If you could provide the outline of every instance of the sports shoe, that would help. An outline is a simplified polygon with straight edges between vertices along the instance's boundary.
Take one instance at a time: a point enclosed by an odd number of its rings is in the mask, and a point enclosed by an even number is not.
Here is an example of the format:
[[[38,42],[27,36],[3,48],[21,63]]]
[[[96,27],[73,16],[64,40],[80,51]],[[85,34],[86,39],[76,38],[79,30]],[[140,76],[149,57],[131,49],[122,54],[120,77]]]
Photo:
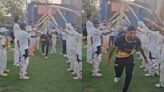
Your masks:
[[[73,75],[77,74],[75,72],[71,72],[72,76]]]
[[[67,55],[65,54],[62,56],[67,57]]]
[[[24,80],[28,80],[30,78],[27,76],[20,76],[20,78],[18,79]]]
[[[102,75],[101,73],[92,73],[92,76],[99,77],[103,76]]]
[[[66,60],[66,63],[70,63],[69,59],[67,62]]]
[[[145,67],[142,65],[140,65],[139,68],[142,69]]]
[[[151,77],[155,75],[152,74],[145,74],[145,77]]]
[[[7,77],[9,75],[6,73],[1,73],[0,76]]]
[[[82,77],[73,77],[74,80],[82,80]]]
[[[19,66],[20,66],[18,62],[17,64],[13,64],[18,67]]]
[[[46,54],[42,53],[42,57],[43,56]]]
[[[48,59],[47,55],[45,58],[46,59]]]
[[[118,83],[120,79],[119,77],[114,77],[114,83]]]
[[[9,69],[5,69],[5,71],[3,72],[9,73],[11,71]]]
[[[72,71],[69,67],[67,70],[68,71]]]
[[[163,85],[162,87],[160,83],[157,84],[155,84],[155,87],[160,88],[164,88]]]

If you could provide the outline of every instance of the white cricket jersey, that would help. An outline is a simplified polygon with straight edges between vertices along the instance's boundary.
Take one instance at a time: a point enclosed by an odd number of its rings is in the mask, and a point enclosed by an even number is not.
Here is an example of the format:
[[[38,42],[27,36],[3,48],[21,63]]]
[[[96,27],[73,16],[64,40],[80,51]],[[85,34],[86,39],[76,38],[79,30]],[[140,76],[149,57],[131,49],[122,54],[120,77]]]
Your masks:
[[[19,30],[20,31],[21,30],[19,24],[15,23],[13,27],[13,30],[15,38],[17,38]]]
[[[1,36],[3,37],[0,39],[0,49],[4,49],[3,46],[4,45],[6,45],[6,40],[5,36]]]
[[[157,50],[159,46],[159,43],[160,35],[158,31],[150,31],[149,34],[149,50],[153,53],[157,53]]]
[[[87,35],[87,44],[90,45],[91,43],[90,37],[91,33],[93,30],[92,30],[94,27],[94,25],[89,19],[86,23]]]
[[[25,31],[20,31],[19,34],[18,39],[20,47],[20,50],[23,51],[27,49],[29,49],[29,40],[31,37],[31,35]]]
[[[147,44],[148,46],[149,42],[148,31],[144,28],[140,28],[139,26],[138,30],[139,28],[141,32],[137,32],[137,35],[138,37],[141,41],[142,45],[146,46]]]
[[[101,46],[101,39],[102,31],[98,30],[100,29],[95,28],[91,29],[93,30],[91,34],[92,40],[93,38],[93,46],[95,50],[97,47],[97,46]]]
[[[94,25],[89,19],[86,23],[86,27],[88,35],[90,33],[90,29],[95,27],[94,26]]]

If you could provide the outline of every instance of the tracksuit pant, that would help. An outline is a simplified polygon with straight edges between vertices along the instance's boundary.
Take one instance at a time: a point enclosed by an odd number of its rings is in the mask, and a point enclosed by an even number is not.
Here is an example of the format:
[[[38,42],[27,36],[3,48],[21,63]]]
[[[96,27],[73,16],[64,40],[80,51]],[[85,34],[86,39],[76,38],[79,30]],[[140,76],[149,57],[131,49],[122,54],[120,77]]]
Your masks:
[[[125,80],[124,87],[122,91],[123,92],[127,92],[129,86],[131,81],[134,67],[134,63],[133,60],[134,62],[133,56],[129,56],[131,57],[123,58],[116,58],[115,65],[115,77],[121,77],[122,74],[125,67],[125,70],[126,76]]]

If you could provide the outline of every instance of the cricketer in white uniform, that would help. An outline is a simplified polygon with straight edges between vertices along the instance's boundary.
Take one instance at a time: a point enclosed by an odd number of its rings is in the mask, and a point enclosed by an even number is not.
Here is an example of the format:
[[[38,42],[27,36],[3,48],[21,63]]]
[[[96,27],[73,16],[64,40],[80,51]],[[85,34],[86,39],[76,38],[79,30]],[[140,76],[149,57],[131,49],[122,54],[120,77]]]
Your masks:
[[[17,45],[17,42],[18,32],[21,30],[19,24],[18,25],[19,19],[17,16],[14,20],[15,23],[13,27],[14,37],[15,37],[14,42],[14,65],[19,66],[19,62],[20,56],[19,49]]]
[[[17,40],[17,45],[18,45],[21,58],[20,59],[20,71],[19,76],[20,74],[19,78],[25,80],[29,79],[29,77],[25,74],[27,74],[27,70],[29,63],[29,39],[32,37],[33,38],[37,36],[33,36],[26,32],[26,25],[27,24],[23,23],[20,25],[21,31],[20,30],[18,34],[20,35],[17,37],[18,42]]]
[[[7,69],[7,57],[6,44],[6,39],[5,32],[8,31],[4,28],[1,28],[0,31],[1,34],[2,32],[2,35],[0,35],[0,75],[5,77],[9,74],[6,74],[10,71]]]
[[[90,37],[92,30],[93,32],[92,28],[94,28],[94,25],[91,21],[91,17],[92,16],[88,15],[88,21],[86,22],[87,36],[87,62],[91,64],[92,63],[93,55],[93,47],[92,47],[90,38],[91,36]]]
[[[148,66],[148,73],[144,75],[147,76],[154,76],[155,74],[159,75],[158,67],[159,63],[158,64],[158,59],[157,54],[158,56],[159,43],[160,39],[159,41],[160,37],[159,39],[160,36],[159,31],[149,31],[149,35],[148,33],[149,37],[149,53],[150,63],[149,61],[147,68]]]
[[[101,44],[102,46],[101,41],[101,36],[103,35],[107,35],[111,33],[109,32],[103,32],[100,30],[99,29],[99,21],[95,20],[94,23],[94,28],[92,28],[91,37],[91,42],[93,49],[94,54],[93,55],[93,63],[92,76],[103,76],[101,75],[103,74],[99,73],[100,69],[99,66],[100,68],[101,58],[102,60],[101,48]]]
[[[149,58],[149,48],[148,44],[149,46],[149,41],[148,32],[150,31],[145,25],[143,22],[138,22],[139,28],[138,26],[139,32],[138,30],[137,35],[141,41],[144,52],[147,58]],[[140,68],[146,68],[146,64],[144,60],[144,58],[140,52],[140,56],[142,60],[142,66],[141,64]]]
[[[82,47],[81,47],[82,45],[82,35],[77,32],[76,31],[70,23],[67,23],[66,26],[68,30],[67,30],[68,32],[70,44],[69,53],[70,53],[69,56],[70,64],[70,68],[66,70],[71,71],[73,72],[71,73],[76,75],[77,76],[73,78],[76,79],[82,79],[82,72],[81,74],[82,68]],[[79,46],[80,44],[81,46]]]
[[[159,87],[164,87],[164,32],[161,32],[160,43],[160,47],[159,52],[158,56],[159,54],[160,64],[160,76],[159,83],[154,86]]]

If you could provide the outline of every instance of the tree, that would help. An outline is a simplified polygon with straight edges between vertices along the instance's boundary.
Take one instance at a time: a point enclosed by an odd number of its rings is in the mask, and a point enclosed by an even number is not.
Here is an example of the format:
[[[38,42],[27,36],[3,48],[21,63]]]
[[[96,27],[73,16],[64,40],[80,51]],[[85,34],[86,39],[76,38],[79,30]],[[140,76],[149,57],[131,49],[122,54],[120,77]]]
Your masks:
[[[97,16],[98,14],[97,15],[98,11],[96,4],[99,0],[83,0],[83,7],[82,5],[83,11],[83,23],[85,21],[86,17],[88,14],[92,14],[92,16]]]
[[[7,14],[11,14],[11,16],[15,16],[23,14],[23,8],[25,4],[25,0],[5,0],[1,1],[1,2],[5,9],[5,11]]]

